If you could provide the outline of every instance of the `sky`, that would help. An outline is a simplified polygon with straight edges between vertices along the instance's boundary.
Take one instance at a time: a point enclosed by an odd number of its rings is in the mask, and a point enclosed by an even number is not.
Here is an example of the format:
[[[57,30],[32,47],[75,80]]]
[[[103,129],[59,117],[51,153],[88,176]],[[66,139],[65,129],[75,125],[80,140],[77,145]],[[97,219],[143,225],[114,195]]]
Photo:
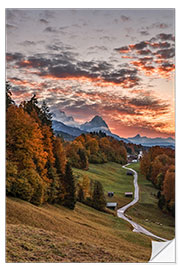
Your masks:
[[[40,104],[44,99],[52,111],[63,115],[62,110],[68,116],[73,116],[74,120],[81,123],[91,120],[96,115],[101,116],[107,123],[111,131],[122,137],[131,137],[137,134],[150,137],[174,137],[175,127],[175,87],[174,83],[175,77],[175,28],[174,24],[175,18],[174,9],[64,9],[6,9],[6,77],[12,87],[13,98],[17,104],[24,100],[30,99],[36,93]]]

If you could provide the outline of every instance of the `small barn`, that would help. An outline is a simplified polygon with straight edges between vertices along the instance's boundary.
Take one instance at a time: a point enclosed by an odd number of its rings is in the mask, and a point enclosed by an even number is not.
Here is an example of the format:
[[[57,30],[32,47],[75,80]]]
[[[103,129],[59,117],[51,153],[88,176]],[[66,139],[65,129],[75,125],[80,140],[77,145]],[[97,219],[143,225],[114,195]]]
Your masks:
[[[108,197],[113,197],[114,196],[114,192],[108,192]]]
[[[131,171],[127,171],[127,173],[125,174],[129,175],[133,175],[133,172]]]
[[[118,204],[115,202],[107,202],[106,207],[112,210],[117,210],[117,208]]]
[[[125,192],[125,197],[133,197],[133,192]]]

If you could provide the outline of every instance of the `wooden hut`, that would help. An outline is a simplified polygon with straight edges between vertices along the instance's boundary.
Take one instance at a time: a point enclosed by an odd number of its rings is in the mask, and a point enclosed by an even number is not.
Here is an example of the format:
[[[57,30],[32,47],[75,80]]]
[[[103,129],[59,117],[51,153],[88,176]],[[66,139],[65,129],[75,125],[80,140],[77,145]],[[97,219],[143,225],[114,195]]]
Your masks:
[[[114,196],[114,192],[108,192],[108,197],[113,197]]]
[[[112,210],[117,210],[117,208],[118,204],[115,202],[107,202],[106,207]]]
[[[133,192],[125,192],[125,197],[133,197]]]

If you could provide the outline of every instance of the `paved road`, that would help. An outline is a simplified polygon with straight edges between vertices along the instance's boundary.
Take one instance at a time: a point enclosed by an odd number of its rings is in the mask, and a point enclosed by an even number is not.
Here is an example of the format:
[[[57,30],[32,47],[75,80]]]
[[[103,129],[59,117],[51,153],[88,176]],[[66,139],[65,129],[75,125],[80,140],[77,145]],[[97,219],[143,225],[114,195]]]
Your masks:
[[[169,241],[168,240],[155,235],[144,228],[138,224],[134,222],[130,219],[125,216],[125,212],[129,207],[133,205],[137,202],[138,202],[139,198],[139,192],[138,179],[138,175],[136,171],[130,168],[126,168],[127,165],[130,165],[128,164],[123,166],[121,166],[125,169],[131,170],[134,174],[134,199],[129,203],[121,208],[117,210],[117,215],[118,217],[123,219],[127,221],[132,225],[134,229],[132,230],[135,232],[141,233],[149,236],[153,238],[155,239],[153,240],[167,241]]]

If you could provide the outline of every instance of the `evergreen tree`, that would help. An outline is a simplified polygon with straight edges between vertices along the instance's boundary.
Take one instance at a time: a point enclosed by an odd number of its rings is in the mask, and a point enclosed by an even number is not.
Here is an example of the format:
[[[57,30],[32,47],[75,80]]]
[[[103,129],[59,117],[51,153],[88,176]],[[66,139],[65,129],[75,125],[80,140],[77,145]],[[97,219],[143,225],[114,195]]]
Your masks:
[[[86,154],[85,149],[83,149],[79,148],[78,152],[79,158],[80,156],[80,161],[81,169],[83,169],[88,170],[88,166],[89,166],[88,162],[88,158]]]
[[[93,194],[92,198],[93,202],[93,207],[96,209],[101,211],[104,210],[105,206],[106,206],[106,202],[104,193],[102,184],[98,181],[95,181],[94,186]]]
[[[9,82],[6,82],[6,111],[10,105],[14,104],[14,102],[11,97],[12,93],[11,94],[10,87],[11,89]]]
[[[47,105],[45,101],[43,101],[41,108],[41,121],[43,125],[48,125],[46,126],[52,127],[52,120],[51,122],[52,118],[52,114],[51,114]]]
[[[82,187],[80,185],[78,193],[78,201],[80,202],[84,202],[84,192]]]
[[[76,191],[75,182],[72,171],[71,167],[69,163],[69,161],[66,165],[65,172],[64,181],[65,193],[63,205],[73,210],[75,208],[76,200]]]

